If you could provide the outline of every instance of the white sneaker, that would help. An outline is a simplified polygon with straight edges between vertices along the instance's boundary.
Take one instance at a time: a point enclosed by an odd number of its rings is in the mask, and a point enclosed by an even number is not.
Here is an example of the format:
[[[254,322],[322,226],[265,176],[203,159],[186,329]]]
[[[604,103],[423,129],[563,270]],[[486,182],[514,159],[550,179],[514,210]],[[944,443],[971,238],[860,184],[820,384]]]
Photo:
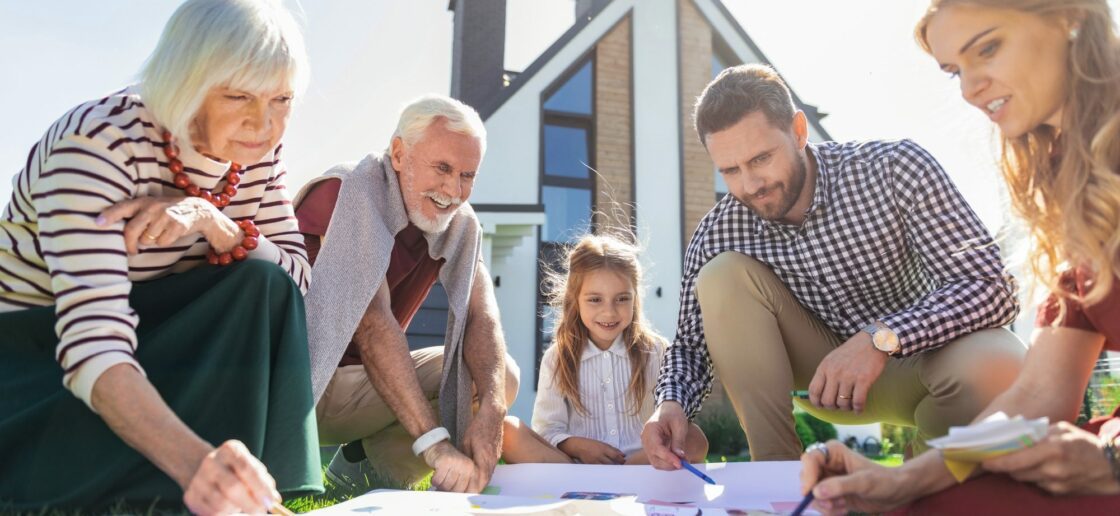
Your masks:
[[[344,457],[341,445],[335,453],[325,472],[326,477],[337,487],[363,493],[367,491],[374,485],[375,479],[379,477],[374,471],[370,461],[364,458],[358,462],[350,462]]]

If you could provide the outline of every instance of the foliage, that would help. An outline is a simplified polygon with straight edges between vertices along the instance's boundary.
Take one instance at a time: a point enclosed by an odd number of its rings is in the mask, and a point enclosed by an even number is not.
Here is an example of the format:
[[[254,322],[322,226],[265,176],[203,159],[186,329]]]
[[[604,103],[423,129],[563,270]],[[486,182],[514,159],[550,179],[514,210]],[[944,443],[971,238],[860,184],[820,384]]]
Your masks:
[[[888,423],[881,423],[882,443],[882,452],[884,455],[903,454],[906,449],[916,438],[917,430],[915,427],[895,425]]]
[[[804,447],[817,442],[827,442],[828,440],[837,438],[838,434],[834,425],[830,423],[817,418],[806,412],[797,411],[794,413],[795,421],[795,429]]]
[[[735,456],[740,454],[747,445],[745,434],[734,412],[729,409],[718,409],[720,410],[705,411],[697,418],[696,423],[704,433],[709,443],[709,454]]]

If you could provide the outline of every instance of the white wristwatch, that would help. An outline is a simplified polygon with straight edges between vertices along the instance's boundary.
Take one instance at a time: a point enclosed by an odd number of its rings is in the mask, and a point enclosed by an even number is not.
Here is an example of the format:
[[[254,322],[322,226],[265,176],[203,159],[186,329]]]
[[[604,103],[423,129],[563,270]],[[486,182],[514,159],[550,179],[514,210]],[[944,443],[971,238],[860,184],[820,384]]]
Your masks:
[[[862,331],[869,334],[872,338],[872,342],[875,348],[892,356],[898,353],[900,349],[900,342],[897,335],[888,327],[883,323],[876,321],[863,329]]]
[[[450,435],[447,429],[443,427],[436,427],[417,438],[412,445],[412,450],[416,456],[419,456],[436,444],[444,440],[450,440]]]

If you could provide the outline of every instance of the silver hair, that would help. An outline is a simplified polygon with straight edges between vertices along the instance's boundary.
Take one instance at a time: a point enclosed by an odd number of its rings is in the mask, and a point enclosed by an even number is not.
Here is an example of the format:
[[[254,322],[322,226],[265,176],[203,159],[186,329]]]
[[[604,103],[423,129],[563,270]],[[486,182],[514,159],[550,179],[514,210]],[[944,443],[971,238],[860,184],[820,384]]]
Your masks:
[[[393,134],[393,139],[399,137],[409,146],[419,140],[427,128],[440,119],[445,120],[446,128],[451,131],[474,137],[479,140],[481,153],[485,155],[486,145],[486,129],[478,113],[468,105],[447,96],[435,94],[428,94],[413,100],[402,108],[396,129]]]
[[[190,125],[212,87],[221,86],[252,92],[262,92],[277,89],[290,89],[297,95],[303,92],[308,81],[309,67],[302,32],[290,13],[276,0],[188,0],[175,11],[166,25],[156,48],[145,64],[140,75],[140,93],[145,105],[158,122],[184,143],[190,143]]]

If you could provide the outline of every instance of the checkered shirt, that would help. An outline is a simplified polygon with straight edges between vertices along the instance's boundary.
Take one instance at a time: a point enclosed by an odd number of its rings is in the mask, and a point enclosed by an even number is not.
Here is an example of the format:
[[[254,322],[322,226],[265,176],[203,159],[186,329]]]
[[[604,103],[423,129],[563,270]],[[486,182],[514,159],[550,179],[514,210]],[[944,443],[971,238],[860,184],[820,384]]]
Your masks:
[[[711,390],[712,367],[703,332],[703,319],[694,289],[699,270],[716,255],[730,251],[746,254],[768,265],[801,304],[844,340],[876,320],[885,323],[899,336],[901,358],[934,349],[972,331],[1009,324],[1019,312],[1014,278],[1005,271],[994,240],[938,163],[928,152],[910,140],[809,144],[818,169],[815,191],[803,225],[794,226],[762,219],[728,194],[702,219],[686,251],[677,333],[667,352],[655,392],[659,403],[670,400],[679,402],[692,419]]]

